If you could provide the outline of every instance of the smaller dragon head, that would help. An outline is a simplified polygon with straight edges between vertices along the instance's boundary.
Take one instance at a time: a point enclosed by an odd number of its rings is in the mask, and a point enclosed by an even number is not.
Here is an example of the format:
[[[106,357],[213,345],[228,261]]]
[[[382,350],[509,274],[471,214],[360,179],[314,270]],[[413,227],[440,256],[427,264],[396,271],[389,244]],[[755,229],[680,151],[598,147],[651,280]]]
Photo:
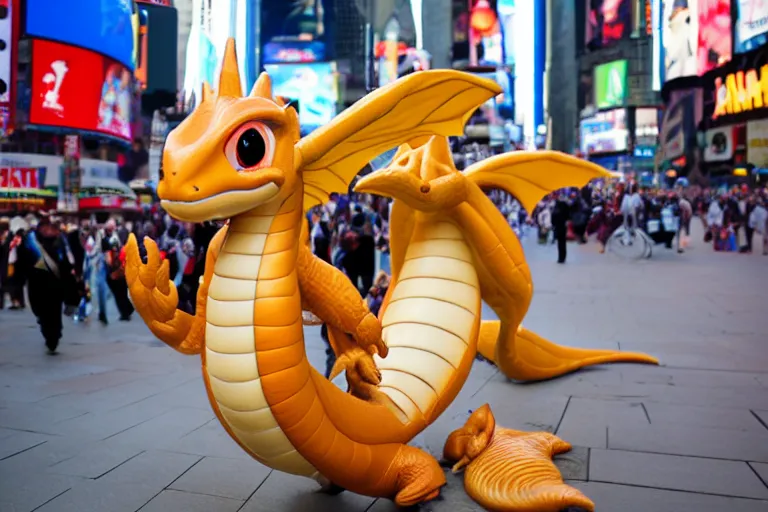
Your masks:
[[[376,194],[400,200],[416,210],[430,213],[453,208],[467,199],[468,193],[468,185],[467,178],[455,168],[451,151],[447,137],[431,137],[427,143],[415,149],[406,144],[401,146],[388,167],[373,173],[361,179],[354,188],[356,192]]]
[[[215,95],[208,85],[204,83],[201,103],[181,124],[168,135],[163,153],[160,180],[157,190],[162,206],[171,216],[183,221],[194,222],[230,218],[253,209],[261,204],[289,197],[299,186],[294,160],[295,145],[300,139],[298,116],[295,109],[287,107],[282,100],[273,98],[271,81],[267,73],[262,73],[249,96],[243,98],[235,48],[234,38],[227,42],[220,78],[219,87]]]

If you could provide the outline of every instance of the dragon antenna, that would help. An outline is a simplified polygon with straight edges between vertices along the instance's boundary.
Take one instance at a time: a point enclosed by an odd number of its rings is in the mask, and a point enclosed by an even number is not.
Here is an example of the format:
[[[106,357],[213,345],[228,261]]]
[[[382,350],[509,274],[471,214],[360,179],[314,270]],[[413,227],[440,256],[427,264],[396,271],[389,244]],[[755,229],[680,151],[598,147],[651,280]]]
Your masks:
[[[254,85],[252,90],[250,94],[251,97],[259,97],[271,100],[273,98],[272,93],[272,86],[271,79],[266,72],[262,72]]]
[[[234,38],[229,38],[227,41],[220,77],[219,88],[219,97],[229,97],[238,98],[242,97],[242,91],[238,65]]]

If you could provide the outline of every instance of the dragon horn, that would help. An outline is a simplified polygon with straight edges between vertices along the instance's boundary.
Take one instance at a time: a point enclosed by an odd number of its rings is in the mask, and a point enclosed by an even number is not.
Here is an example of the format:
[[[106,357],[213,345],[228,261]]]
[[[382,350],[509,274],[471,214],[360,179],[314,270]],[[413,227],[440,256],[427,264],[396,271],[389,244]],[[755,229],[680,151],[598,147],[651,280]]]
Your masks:
[[[272,99],[272,86],[271,79],[266,72],[262,72],[254,85],[252,90],[250,94],[251,97],[259,97],[268,99]]]
[[[212,89],[208,83],[207,82],[203,82],[202,87],[202,103],[205,103],[209,101],[214,98],[214,93]]]
[[[219,97],[233,97],[238,98],[242,97],[242,91],[238,65],[234,38],[229,38],[227,42],[221,70],[219,86]]]

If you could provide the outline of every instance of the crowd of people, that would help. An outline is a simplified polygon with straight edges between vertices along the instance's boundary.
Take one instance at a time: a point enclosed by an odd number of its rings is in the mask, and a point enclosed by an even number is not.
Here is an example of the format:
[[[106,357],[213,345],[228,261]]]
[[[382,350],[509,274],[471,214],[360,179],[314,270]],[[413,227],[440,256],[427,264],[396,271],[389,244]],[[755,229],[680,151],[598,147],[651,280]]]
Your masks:
[[[162,257],[169,260],[170,277],[179,291],[179,309],[194,314],[198,284],[204,270],[206,250],[221,223],[185,224],[175,222],[156,205],[138,219],[123,221],[112,217],[101,223],[90,221],[68,222],[51,215],[32,215],[0,218],[0,308],[25,309],[28,302],[37,319],[48,350],[55,354],[62,334],[62,312],[78,322],[87,321],[96,308],[98,321],[105,325],[109,323],[107,303],[108,293],[114,298],[120,321],[130,321],[134,312],[129,296],[124,269],[125,256],[124,247],[131,232],[141,239],[146,235],[157,241]],[[643,189],[632,183],[600,183],[580,189],[566,189],[547,196],[529,216],[515,199],[500,190],[489,191],[489,196],[521,239],[536,231],[539,244],[557,244],[558,263],[566,263],[568,240],[585,245],[593,234],[602,253],[611,234],[621,226],[645,231],[655,242],[672,249],[674,240],[679,253],[689,244],[691,220],[698,215],[705,228],[705,240],[717,251],[753,252],[755,232],[762,234],[762,253],[768,255],[768,190],[742,187],[723,191],[688,188],[668,190]],[[309,242],[313,254],[346,274],[376,315],[389,286],[389,218],[392,204],[385,198],[363,194],[333,195],[327,203],[307,211]],[[329,345],[327,352],[326,376],[330,374],[335,358]],[[327,330],[323,326],[322,335],[327,342]]]

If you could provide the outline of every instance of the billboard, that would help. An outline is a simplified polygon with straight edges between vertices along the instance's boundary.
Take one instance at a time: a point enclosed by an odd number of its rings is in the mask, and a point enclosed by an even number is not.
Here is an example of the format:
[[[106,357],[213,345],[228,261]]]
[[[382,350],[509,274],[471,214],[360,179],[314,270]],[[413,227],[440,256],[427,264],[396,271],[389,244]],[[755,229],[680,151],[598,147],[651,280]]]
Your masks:
[[[696,138],[696,132],[702,117],[702,90],[698,88],[671,90],[664,112],[660,128],[659,142],[664,158],[668,160],[673,160],[685,155],[688,149],[692,148]]]
[[[63,2],[59,0],[26,0],[26,35],[57,41],[103,54],[133,71],[134,65],[134,33],[132,21],[133,0],[79,0],[76,7],[70,2]]]
[[[746,126],[747,150],[747,161],[757,167],[765,169],[768,168],[768,119],[749,121]]]
[[[45,40],[33,40],[33,54],[29,124],[56,127],[95,132],[127,140],[131,139],[132,72],[121,64],[91,51]]]
[[[587,0],[586,19],[586,43],[598,47],[607,46],[619,40],[627,38],[631,35],[633,26],[632,12],[633,8],[633,0]]]
[[[601,112],[590,118],[583,119],[580,123],[581,152],[587,155],[614,152],[620,152],[628,150],[628,135],[627,116],[625,108]]]
[[[707,119],[713,125],[737,122],[764,117],[768,111],[768,46],[748,53],[738,55],[732,62],[708,74],[704,78],[705,95],[704,100],[704,108]]]
[[[729,61],[732,55],[731,10],[731,0],[698,0],[698,32],[697,55],[697,74],[701,75]]]
[[[310,129],[318,127],[330,122],[336,114],[339,100],[338,76],[334,62],[324,63],[290,64],[271,64],[265,65],[265,69],[268,73],[272,81],[274,95],[298,101],[299,105],[299,118],[302,128]]]
[[[624,105],[626,98],[627,86],[627,72],[628,64],[627,60],[617,60],[596,66],[594,70],[594,85],[595,91],[594,96],[597,108],[602,109],[618,107]]]
[[[263,63],[274,63],[314,62],[333,59],[332,46],[335,11],[333,3],[326,0],[301,0],[293,2],[287,2],[283,0],[262,0],[261,9],[261,37],[264,42],[263,53]]]
[[[768,0],[732,0],[738,2],[737,9],[737,18],[735,21],[735,31],[734,51],[738,53],[746,52],[757,48],[768,42]]]
[[[696,1],[663,0],[661,12],[661,38],[663,42],[664,64],[664,82],[673,80],[677,78],[697,75],[698,29],[699,18]]]

